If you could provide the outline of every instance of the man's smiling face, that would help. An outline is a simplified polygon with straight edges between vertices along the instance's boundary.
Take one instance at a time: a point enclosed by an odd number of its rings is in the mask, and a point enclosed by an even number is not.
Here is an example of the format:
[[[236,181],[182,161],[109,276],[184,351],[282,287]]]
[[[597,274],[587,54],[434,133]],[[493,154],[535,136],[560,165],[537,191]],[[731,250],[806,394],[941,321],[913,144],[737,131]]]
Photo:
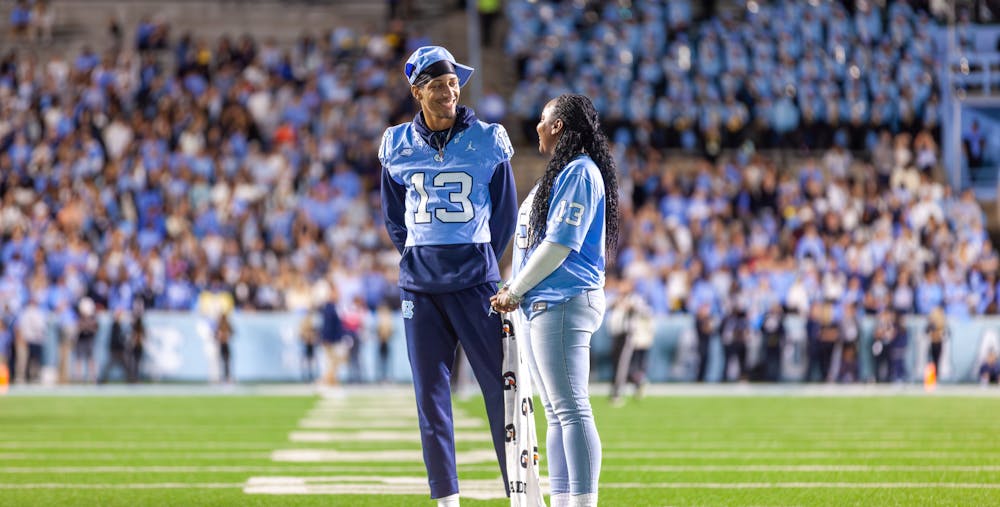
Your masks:
[[[449,122],[455,119],[457,106],[461,91],[458,77],[454,74],[444,74],[429,81],[422,86],[412,86],[411,91],[414,97],[419,103],[429,126],[433,129],[436,122]]]

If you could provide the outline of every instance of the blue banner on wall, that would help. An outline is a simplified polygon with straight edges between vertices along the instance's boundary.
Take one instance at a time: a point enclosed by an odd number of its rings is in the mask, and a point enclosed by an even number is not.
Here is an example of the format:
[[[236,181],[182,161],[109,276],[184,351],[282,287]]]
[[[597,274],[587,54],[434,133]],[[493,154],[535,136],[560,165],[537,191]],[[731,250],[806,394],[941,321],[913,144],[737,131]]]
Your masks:
[[[944,343],[938,380],[942,382],[976,382],[979,368],[990,349],[1000,351],[1000,317],[981,317],[973,319],[949,322],[949,339]],[[653,382],[676,381],[695,382],[699,358],[693,318],[685,315],[657,317],[654,343],[649,352],[648,379]],[[807,347],[805,320],[795,315],[785,318],[786,342],[781,355],[781,371],[783,381],[802,381],[806,378],[809,358]],[[928,361],[930,344],[925,332],[927,318],[916,316],[904,318],[909,338],[903,361],[904,381],[921,381]],[[861,382],[874,380],[874,362],[872,352],[874,319],[866,317],[861,319],[861,334],[858,345],[858,377]],[[611,340],[604,325],[593,337],[592,349],[595,379],[609,381],[612,375]],[[708,381],[721,382],[726,367],[723,346],[716,335],[710,343],[706,377]],[[747,361],[751,369],[763,361],[760,335],[752,336],[748,348]]]
[[[209,319],[196,313],[151,311],[145,314],[147,335],[141,369],[143,377],[156,381],[212,382],[220,379],[221,366],[219,348],[214,338],[213,325]],[[304,315],[292,313],[237,313],[232,314],[231,365],[234,381],[294,382],[305,380],[304,347],[299,332]],[[699,358],[693,319],[685,315],[657,317],[654,343],[649,352],[648,379],[654,382],[695,381]],[[1000,350],[1000,317],[983,317],[949,323],[950,339],[944,344],[938,380],[944,382],[975,382],[980,364],[989,349]],[[809,361],[804,319],[792,315],[785,320],[787,337],[781,360],[782,380],[802,381],[806,376]],[[904,360],[905,381],[920,381],[928,357],[929,343],[924,332],[926,318],[910,317],[904,320],[910,336]],[[379,345],[370,332],[362,332],[356,363],[357,371],[353,372],[349,363],[341,367],[340,378],[371,382],[380,380]],[[397,315],[398,325],[388,347],[387,376],[390,382],[409,382],[411,378],[401,320]],[[600,381],[611,381],[611,341],[604,326],[593,336],[592,346],[593,379]],[[875,378],[872,355],[872,319],[863,317],[858,347],[859,379],[865,381]],[[718,337],[714,337],[709,348],[707,381],[720,381],[726,368],[723,349]],[[97,367],[101,368],[108,359],[109,316],[102,314],[94,354]],[[763,361],[760,337],[754,335],[748,348],[747,361],[751,368]],[[54,329],[45,348],[44,365],[55,366],[59,342]],[[315,361],[318,376],[323,374],[325,363],[322,348],[316,346]],[[113,378],[123,378],[123,372],[115,372]]]
[[[141,367],[142,377],[154,381],[215,382],[221,379],[222,366],[219,346],[215,340],[213,322],[204,316],[191,312],[171,312],[149,311],[144,316],[147,333]],[[273,382],[294,382],[306,380],[307,365],[300,330],[304,314],[288,313],[235,313],[230,316],[234,332],[230,342],[232,378],[236,381]],[[363,331],[357,353],[357,365],[350,364],[350,354],[341,349],[344,359],[338,375],[343,382],[353,377],[363,382],[378,382],[380,371],[378,345],[374,337]],[[411,379],[401,321],[389,344],[387,381],[408,383]],[[94,356],[98,371],[107,363],[111,320],[110,315],[100,315],[100,326],[94,347]],[[45,348],[43,363],[53,367],[57,361],[59,341],[54,327]],[[316,377],[321,377],[326,367],[323,349],[317,344],[314,359]],[[112,371],[111,380],[124,379],[124,371]],[[130,336],[130,325],[126,322],[125,333]],[[356,365],[357,373],[351,370]]]

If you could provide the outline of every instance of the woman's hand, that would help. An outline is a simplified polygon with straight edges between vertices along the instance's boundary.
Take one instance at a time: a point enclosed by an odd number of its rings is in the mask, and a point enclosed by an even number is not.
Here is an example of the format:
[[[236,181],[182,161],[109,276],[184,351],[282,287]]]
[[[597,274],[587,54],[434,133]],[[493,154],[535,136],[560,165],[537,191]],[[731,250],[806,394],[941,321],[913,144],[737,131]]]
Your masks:
[[[490,298],[490,302],[493,309],[500,313],[504,313],[512,311],[518,308],[520,302],[520,298],[517,298],[510,294],[508,287],[503,287],[495,295]]]

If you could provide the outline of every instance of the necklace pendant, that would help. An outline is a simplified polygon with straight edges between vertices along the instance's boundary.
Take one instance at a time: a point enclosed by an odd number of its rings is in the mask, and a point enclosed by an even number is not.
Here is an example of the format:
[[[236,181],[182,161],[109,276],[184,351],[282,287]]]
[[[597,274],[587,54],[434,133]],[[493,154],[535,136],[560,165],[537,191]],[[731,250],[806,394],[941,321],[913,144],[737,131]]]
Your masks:
[[[434,157],[434,160],[438,162],[443,162],[444,157],[443,156],[441,153],[437,153]]]

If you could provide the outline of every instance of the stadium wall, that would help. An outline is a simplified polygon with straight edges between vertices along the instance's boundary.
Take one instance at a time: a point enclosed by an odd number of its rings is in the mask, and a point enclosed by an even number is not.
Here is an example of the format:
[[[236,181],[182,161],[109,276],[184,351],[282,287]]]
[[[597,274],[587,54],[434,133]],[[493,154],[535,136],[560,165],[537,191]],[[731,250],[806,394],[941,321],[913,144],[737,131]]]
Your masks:
[[[151,311],[146,313],[147,337],[142,371],[148,380],[170,382],[210,382],[219,380],[220,365],[218,351],[209,319],[193,312],[167,312]],[[237,382],[297,382],[303,380],[303,345],[298,334],[303,315],[292,313],[235,313],[232,317],[235,333],[231,343],[233,376]],[[1000,350],[1000,317],[982,317],[949,323],[950,337],[944,348],[939,381],[952,383],[973,382],[986,351],[992,348]],[[655,342],[649,353],[649,379],[654,382],[694,381],[698,362],[697,347],[693,319],[685,315],[657,317]],[[801,381],[806,375],[808,353],[804,318],[786,317],[787,338],[782,361],[782,375],[785,381]],[[905,319],[909,337],[906,355],[907,381],[921,381],[927,358],[928,343],[924,332],[926,318],[913,316]],[[592,350],[595,381],[609,381],[611,377],[611,344],[605,328],[594,335]],[[390,344],[389,381],[409,382],[411,378],[407,361],[405,340],[400,326]],[[379,371],[377,345],[372,337],[362,337],[358,355],[361,382],[374,382]],[[872,378],[873,368],[871,352],[873,319],[863,318],[859,349],[859,376],[863,381]],[[102,315],[94,353],[98,369],[107,361],[110,315]],[[720,381],[724,369],[722,345],[717,340],[712,344],[708,368],[708,381]],[[53,325],[43,360],[49,381],[53,380],[58,351],[58,338]],[[753,365],[762,361],[759,336],[754,336],[748,350],[748,364]],[[323,370],[322,352],[317,348],[316,359],[319,372]],[[346,381],[350,373],[347,367],[341,367],[341,378]]]

